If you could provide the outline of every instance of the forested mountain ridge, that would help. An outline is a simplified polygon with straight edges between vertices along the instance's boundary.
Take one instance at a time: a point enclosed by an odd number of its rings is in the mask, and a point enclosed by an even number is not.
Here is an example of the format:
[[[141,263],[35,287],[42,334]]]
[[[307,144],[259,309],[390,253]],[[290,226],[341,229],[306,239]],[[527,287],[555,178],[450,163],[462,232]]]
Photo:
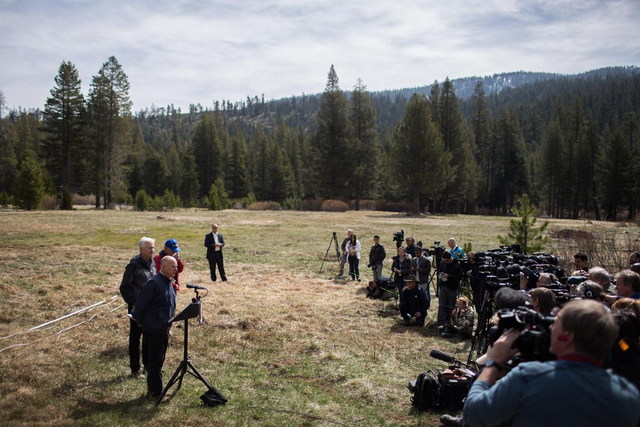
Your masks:
[[[241,102],[215,101],[210,109],[193,104],[186,113],[172,107],[152,107],[131,114],[126,75],[112,56],[94,78],[86,99],[80,91],[79,78],[72,63],[63,62],[43,112],[12,111],[0,120],[0,203],[14,202],[27,208],[26,199],[47,193],[58,195],[61,207],[67,207],[70,193],[96,194],[96,204],[108,207],[127,201],[148,209],[147,197],[161,207],[177,203],[215,208],[267,199],[290,208],[300,207],[301,200],[334,198],[353,202],[356,209],[361,199],[372,198],[411,203],[412,211],[505,213],[519,195],[526,192],[549,216],[634,217],[639,206],[638,170],[640,147],[640,73],[638,67],[610,67],[571,76],[542,73],[507,73],[481,78],[446,80],[421,88],[370,93],[359,79],[350,91],[342,90],[336,70],[331,66],[324,93],[267,101],[256,96]],[[35,195],[27,190],[41,181],[41,191]]]

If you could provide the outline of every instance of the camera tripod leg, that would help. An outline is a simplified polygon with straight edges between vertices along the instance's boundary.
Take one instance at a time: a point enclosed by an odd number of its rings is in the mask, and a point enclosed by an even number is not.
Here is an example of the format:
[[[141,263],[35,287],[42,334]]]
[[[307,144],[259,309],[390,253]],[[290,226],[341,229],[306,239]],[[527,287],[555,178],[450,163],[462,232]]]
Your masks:
[[[181,388],[182,379],[185,373],[187,372],[188,360],[183,360],[172,376],[170,380],[160,394],[157,399],[155,405],[157,406],[162,400],[170,388],[174,385],[176,381],[180,381],[178,387],[176,391]]]

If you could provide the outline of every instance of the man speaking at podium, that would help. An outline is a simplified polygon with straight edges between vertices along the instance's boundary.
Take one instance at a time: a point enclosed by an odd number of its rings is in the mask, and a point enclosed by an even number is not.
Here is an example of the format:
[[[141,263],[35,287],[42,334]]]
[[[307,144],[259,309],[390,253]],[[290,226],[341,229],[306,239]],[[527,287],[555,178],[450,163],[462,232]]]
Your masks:
[[[175,315],[176,303],[176,297],[172,282],[178,268],[177,260],[169,256],[162,258],[160,272],[147,281],[137,299],[131,314],[132,319],[141,325],[143,333],[143,349],[146,359],[148,398],[156,399],[162,393],[162,369],[168,343],[169,320]]]

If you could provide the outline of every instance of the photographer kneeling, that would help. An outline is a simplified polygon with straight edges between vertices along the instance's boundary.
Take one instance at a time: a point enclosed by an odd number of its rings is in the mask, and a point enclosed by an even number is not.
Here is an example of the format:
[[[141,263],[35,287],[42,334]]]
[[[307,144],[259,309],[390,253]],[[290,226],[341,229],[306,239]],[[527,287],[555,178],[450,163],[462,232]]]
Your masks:
[[[616,375],[609,373],[602,368],[603,361],[609,354],[611,346],[617,335],[618,328],[611,314],[606,311],[601,303],[591,300],[577,300],[568,303],[561,309],[551,327],[551,340],[550,351],[558,357],[557,361],[521,363],[496,383],[512,355],[512,345],[521,332],[509,329],[493,345],[491,357],[470,389],[464,405],[464,422],[469,426],[507,424],[515,426],[603,426],[607,425],[624,426],[636,426],[640,415],[639,392],[630,382]]]

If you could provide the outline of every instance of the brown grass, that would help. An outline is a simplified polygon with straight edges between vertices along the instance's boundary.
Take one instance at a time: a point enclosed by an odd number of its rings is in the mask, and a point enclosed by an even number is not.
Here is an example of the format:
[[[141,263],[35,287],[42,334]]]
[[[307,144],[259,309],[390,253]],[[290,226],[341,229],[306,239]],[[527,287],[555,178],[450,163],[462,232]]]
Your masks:
[[[390,250],[392,233],[400,229],[426,244],[456,236],[460,244],[471,242],[477,251],[496,247],[495,236],[505,230],[509,218],[449,216],[409,216],[377,212],[350,212],[344,213],[269,211],[255,212],[230,210],[219,212],[189,209],[160,216],[146,212],[100,211],[4,212],[0,214],[0,235],[5,251],[2,264],[6,279],[1,282],[0,350],[14,346],[0,353],[0,412],[4,425],[181,425],[188,424],[247,425],[438,425],[438,414],[419,414],[411,409],[405,383],[427,368],[442,369],[445,365],[428,357],[430,349],[440,349],[466,360],[467,344],[439,339],[432,326],[422,329],[400,327],[393,303],[364,299],[364,285],[335,278],[336,259],[328,259],[321,274],[318,270],[335,230],[341,243],[346,228],[354,228],[365,249],[375,233]],[[186,377],[181,390],[157,408],[144,402],[145,381],[129,379],[126,347],[128,323],[117,291],[124,267],[135,251],[135,244],[143,234],[157,238],[157,250],[169,236],[179,240],[186,266],[182,282],[209,286],[209,295],[203,299],[206,324],[191,327],[190,354],[195,367],[230,400],[227,406],[203,408],[198,397],[205,387],[193,377]],[[213,285],[209,281],[202,240],[212,221],[218,223],[227,243],[225,258],[230,281]],[[164,370],[166,381],[181,361],[182,328],[175,326]],[[606,229],[638,235],[638,228],[616,229],[607,224],[587,224],[569,221],[552,221],[552,229]],[[27,332],[32,327],[104,299],[105,304],[40,330]],[[179,297],[179,309],[187,305],[194,293],[185,290]],[[366,280],[371,274],[361,265]]]

